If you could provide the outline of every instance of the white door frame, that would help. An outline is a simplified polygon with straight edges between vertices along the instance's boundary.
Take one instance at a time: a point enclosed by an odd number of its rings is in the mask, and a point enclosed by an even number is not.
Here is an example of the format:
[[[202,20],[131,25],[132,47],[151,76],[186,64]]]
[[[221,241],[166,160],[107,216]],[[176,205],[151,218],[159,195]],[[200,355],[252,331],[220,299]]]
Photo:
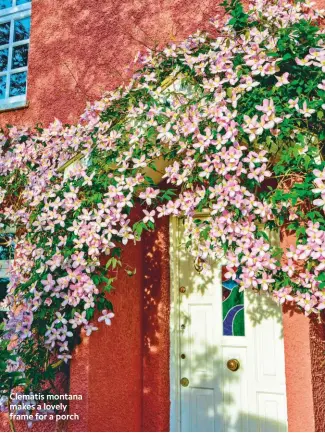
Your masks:
[[[180,248],[178,234],[179,236],[179,225],[182,219],[175,217],[170,217],[169,222],[170,244],[169,252],[170,254],[170,432],[181,432],[180,383],[180,328],[179,324],[180,318],[180,311],[179,304],[180,300],[179,293],[179,256]],[[196,213],[196,217],[205,217],[209,216],[209,212]]]
[[[180,378],[179,359],[180,355],[179,348],[179,295],[178,291],[179,275],[179,254],[178,229],[180,220],[176,217],[171,217],[169,222],[170,236],[170,404],[170,432],[181,432],[180,395]]]

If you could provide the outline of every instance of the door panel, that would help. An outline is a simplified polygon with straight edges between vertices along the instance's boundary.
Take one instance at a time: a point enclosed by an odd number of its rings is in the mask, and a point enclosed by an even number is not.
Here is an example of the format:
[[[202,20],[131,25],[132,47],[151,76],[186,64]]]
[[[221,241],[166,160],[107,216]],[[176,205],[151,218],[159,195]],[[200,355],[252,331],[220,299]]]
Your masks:
[[[285,396],[282,394],[268,393],[258,392],[257,396],[259,419],[259,431],[266,432],[278,432],[282,431],[281,427],[286,416],[285,407],[286,407]]]
[[[247,415],[248,405],[248,389],[247,376],[245,372],[247,368],[247,348],[245,347],[228,346],[224,345],[222,348],[223,359],[222,357],[222,366],[224,366],[222,373],[223,377],[223,416],[224,420],[223,427],[223,431],[248,431],[248,419]],[[241,375],[231,371],[226,368],[227,361],[231,359],[239,359],[240,365]]]
[[[265,296],[245,291],[244,298],[236,291],[236,284],[229,282],[222,287],[222,279],[221,264],[213,263],[207,275],[202,275],[195,270],[192,257],[187,253],[182,242],[181,225],[178,234],[177,263],[177,272],[179,347],[178,366],[180,379],[188,379],[188,383],[183,381],[184,386],[180,385],[180,431],[286,431],[287,425],[284,364],[284,351],[282,335],[282,318],[281,311],[273,301]],[[238,360],[240,365],[238,371],[232,371],[226,367],[229,360]],[[186,288],[181,294],[178,290],[181,286]]]
[[[189,358],[191,382],[192,384],[196,383],[201,384],[201,381],[208,380],[213,377],[214,368],[213,367],[213,357],[209,356],[209,349],[213,344],[213,312],[212,305],[207,305],[189,304],[189,317],[191,318],[191,322],[188,326],[189,332],[189,340],[188,338],[189,346],[188,348],[189,352]],[[199,363],[195,362],[199,359]]]
[[[193,431],[202,432],[214,432],[215,406],[215,397],[213,389],[207,389],[191,387],[190,390],[190,413],[191,419],[190,426]]]

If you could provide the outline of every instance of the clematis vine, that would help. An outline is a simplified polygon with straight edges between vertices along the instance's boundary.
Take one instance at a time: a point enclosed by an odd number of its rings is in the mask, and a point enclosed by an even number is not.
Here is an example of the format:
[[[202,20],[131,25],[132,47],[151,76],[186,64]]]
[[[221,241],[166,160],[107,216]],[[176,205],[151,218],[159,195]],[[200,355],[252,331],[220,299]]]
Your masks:
[[[245,10],[238,0],[223,3],[229,16],[223,21],[211,20],[216,37],[199,31],[179,44],[172,44],[162,50],[150,50],[135,57],[136,71],[131,81],[115,90],[105,93],[100,100],[88,105],[76,125],[68,126],[56,120],[46,128],[10,128],[1,134],[0,177],[1,227],[16,229],[15,257],[11,266],[8,293],[4,302],[9,311],[2,327],[0,341],[5,368],[1,371],[1,393],[8,397],[13,386],[22,385],[27,392],[42,389],[55,372],[71,359],[78,334],[86,338],[99,329],[99,323],[112,324],[115,318],[110,296],[119,267],[132,274],[123,260],[122,252],[129,244],[139,242],[144,231],[154,230],[157,219],[166,216],[184,218],[184,239],[195,262],[202,264],[202,273],[207,270],[211,261],[223,259],[226,263],[226,278],[236,279],[241,289],[265,292],[281,305],[286,302],[293,303],[307,315],[318,315],[325,307],[325,166],[324,160],[325,62],[325,31],[319,26],[324,14],[310,3],[275,0],[254,0]],[[274,238],[282,231],[293,232],[297,244],[282,250]],[[142,210],[137,221],[133,210],[137,204]],[[154,179],[158,172],[163,181],[158,187]],[[197,217],[203,210],[207,217]]]

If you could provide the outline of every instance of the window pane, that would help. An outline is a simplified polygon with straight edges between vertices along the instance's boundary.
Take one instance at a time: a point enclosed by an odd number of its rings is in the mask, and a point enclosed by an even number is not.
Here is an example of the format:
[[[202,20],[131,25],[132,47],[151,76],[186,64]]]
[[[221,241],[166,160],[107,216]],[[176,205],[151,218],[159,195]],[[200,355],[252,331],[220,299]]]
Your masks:
[[[3,49],[5,50],[0,50],[0,72],[6,71],[7,70],[8,58],[8,49]]]
[[[0,24],[0,45],[8,44],[9,43],[10,29],[10,22],[8,22]]]
[[[7,291],[9,280],[8,278],[0,278],[0,324],[6,316],[5,307],[3,301],[7,293]]]
[[[0,99],[4,99],[5,98],[6,84],[6,76],[1,76],[0,79]]]
[[[16,5],[21,5],[26,3],[30,3],[32,1],[30,0],[16,0]]]
[[[223,336],[245,336],[244,308],[244,292],[239,292],[239,286],[235,281],[231,280],[227,280],[222,282],[222,295],[223,301],[222,305],[223,321]]]
[[[28,44],[24,45],[23,45],[16,47],[13,48],[12,68],[13,69],[22,67],[27,66],[28,60]]]
[[[10,90],[9,95],[10,97],[14,96],[23,95],[26,93],[26,82],[27,74],[26,72],[22,72],[20,73],[13,74],[11,75],[10,84]]]
[[[4,234],[0,235],[0,260],[12,260],[14,257],[14,246],[15,248],[14,239],[14,234],[10,233],[12,234]]]
[[[8,8],[12,6],[12,0],[0,0],[0,9],[3,9]]]
[[[30,30],[30,17],[28,17],[23,19],[15,21],[14,30],[14,41],[21,41],[29,38]]]

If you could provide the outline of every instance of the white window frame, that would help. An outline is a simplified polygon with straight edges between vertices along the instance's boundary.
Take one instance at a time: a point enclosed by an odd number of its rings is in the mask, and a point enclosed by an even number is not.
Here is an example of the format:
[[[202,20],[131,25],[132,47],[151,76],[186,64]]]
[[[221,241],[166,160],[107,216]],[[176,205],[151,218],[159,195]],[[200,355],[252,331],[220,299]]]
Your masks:
[[[14,69],[14,70],[11,69],[12,63],[13,48],[17,46],[28,44],[30,43],[30,39],[15,42],[13,41],[14,33],[14,21],[18,19],[23,19],[31,16],[31,2],[20,5],[16,5],[16,0],[12,0],[13,6],[5,9],[0,9],[0,24],[10,21],[10,35],[9,44],[1,45],[0,50],[8,48],[8,63],[7,70],[3,72],[0,72],[0,76],[6,76],[6,91],[5,98],[0,99],[0,111],[5,110],[22,107],[26,105],[27,97],[27,90],[28,78],[26,82],[26,89],[25,94],[11,97],[9,96],[10,86],[10,78],[13,73],[26,72],[28,75],[28,65],[24,67]]]

